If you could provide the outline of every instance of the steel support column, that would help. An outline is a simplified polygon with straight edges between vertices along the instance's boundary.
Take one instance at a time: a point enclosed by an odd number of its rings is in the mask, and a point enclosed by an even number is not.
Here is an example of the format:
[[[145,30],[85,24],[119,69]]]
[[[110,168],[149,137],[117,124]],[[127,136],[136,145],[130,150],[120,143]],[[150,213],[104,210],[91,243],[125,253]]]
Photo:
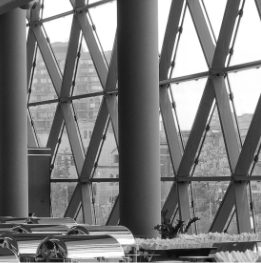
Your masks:
[[[7,216],[28,216],[28,178],[27,155],[27,129],[26,92],[27,80],[26,69],[26,41],[25,18],[25,11],[18,8],[7,13],[0,15],[0,87],[1,91],[0,100],[0,175],[0,215]]]
[[[160,210],[160,176],[159,153],[159,91],[158,87],[159,75],[158,63],[157,4],[157,0],[127,0],[125,1],[117,1],[118,15],[118,66],[119,102],[119,150],[120,154],[119,165],[119,173],[120,219],[120,223],[130,229],[135,236],[146,237],[155,237],[158,233],[152,228],[161,221]]]

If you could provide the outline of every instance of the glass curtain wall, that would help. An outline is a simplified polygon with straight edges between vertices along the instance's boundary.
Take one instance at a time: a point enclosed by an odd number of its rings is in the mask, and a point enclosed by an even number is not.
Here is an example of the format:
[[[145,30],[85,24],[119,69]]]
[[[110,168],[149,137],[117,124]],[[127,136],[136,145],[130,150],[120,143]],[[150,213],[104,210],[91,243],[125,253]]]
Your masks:
[[[158,0],[159,60],[160,78],[159,87],[160,93],[159,126],[160,133],[161,197],[162,210],[168,210],[167,216],[172,219],[181,218],[185,220],[196,215],[201,218],[192,229],[197,234],[212,231],[235,233],[249,231],[258,231],[261,220],[261,213],[258,201],[261,194],[261,165],[259,160],[261,125],[258,120],[261,116],[260,106],[261,76],[260,72],[261,58],[260,48],[261,40],[261,3],[256,0],[186,0]],[[117,76],[112,69],[116,66],[117,54],[115,47],[115,38],[117,26],[117,1],[77,0],[40,0],[37,7],[27,14],[28,80],[28,121],[32,124],[27,136],[33,136],[30,147],[51,147],[52,159],[50,176],[51,180],[51,206],[52,216],[70,216],[81,222],[96,224],[117,224],[120,218],[117,213],[119,186],[119,164],[117,118]],[[245,200],[241,202],[240,196],[246,196]]]

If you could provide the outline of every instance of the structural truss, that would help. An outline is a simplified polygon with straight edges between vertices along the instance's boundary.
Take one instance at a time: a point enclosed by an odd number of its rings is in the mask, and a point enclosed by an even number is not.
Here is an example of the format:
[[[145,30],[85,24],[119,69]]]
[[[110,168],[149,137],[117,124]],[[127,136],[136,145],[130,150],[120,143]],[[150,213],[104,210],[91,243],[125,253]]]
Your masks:
[[[229,0],[225,1],[201,0],[159,0],[159,53],[160,129],[166,150],[165,156],[170,164],[171,172],[160,174],[164,192],[162,209],[168,209],[168,216],[174,220],[176,216],[187,219],[194,215],[209,218],[208,231],[219,232],[228,231],[233,221],[239,232],[258,231],[256,223],[261,213],[258,208],[259,182],[261,178],[258,158],[260,150],[261,122],[261,101],[259,97],[261,89],[261,73],[259,69],[261,63],[259,31],[261,24],[261,0]],[[97,175],[102,153],[108,138],[112,138],[117,152],[118,137],[117,84],[117,43],[113,40],[116,34],[116,27],[107,29],[112,24],[110,20],[116,21],[116,1],[100,1],[68,0],[58,1],[57,13],[53,1],[44,0],[27,15],[28,34],[27,38],[28,84],[28,139],[30,147],[47,147],[51,149],[52,157],[51,184],[74,184],[75,188],[65,205],[64,216],[77,217],[80,212],[85,223],[95,224],[97,214],[97,199],[94,194],[100,184],[117,184],[118,177]],[[91,136],[86,145],[83,141],[85,136],[81,128],[89,125],[80,120],[78,102],[94,100],[101,97],[96,117],[92,119]],[[64,156],[58,160],[60,146],[66,136],[75,169],[75,177],[69,176],[60,178],[52,176],[55,167],[64,160]],[[83,53],[88,53],[100,85],[91,91],[75,92],[79,79],[86,77],[85,81],[91,82],[89,72],[82,70]],[[45,109],[53,107],[53,119],[46,135],[46,142],[41,144],[39,139],[43,135],[36,124],[37,118],[35,109]],[[48,78],[42,81],[44,86],[50,79],[50,85],[53,89],[53,97],[36,97],[40,94],[35,85],[40,63],[45,67]],[[110,212],[106,219],[106,224],[117,224],[119,219],[118,198],[111,201]],[[62,58],[53,42],[60,42],[55,38],[64,30],[68,32],[68,39],[61,38],[61,42],[66,42],[66,53]],[[112,39],[109,49],[104,40]],[[203,231],[198,225],[193,231]],[[110,131],[113,137],[105,136]],[[98,108],[95,102],[92,108]],[[163,186],[168,185],[167,191]]]

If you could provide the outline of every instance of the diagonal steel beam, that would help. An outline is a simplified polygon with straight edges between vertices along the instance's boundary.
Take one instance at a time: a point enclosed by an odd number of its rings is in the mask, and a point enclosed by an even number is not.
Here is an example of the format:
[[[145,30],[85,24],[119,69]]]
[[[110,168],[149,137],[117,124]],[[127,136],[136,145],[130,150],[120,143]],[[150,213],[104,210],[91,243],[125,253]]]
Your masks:
[[[76,126],[75,119],[72,112],[71,103],[61,103],[60,105],[63,115],[65,122],[68,137],[75,163],[75,166],[79,175],[81,172],[83,166],[84,160],[84,151],[82,146],[80,137]]]
[[[81,178],[84,179],[84,178],[88,180],[91,176],[94,166],[96,158],[104,132],[109,116],[108,109],[106,104],[106,100],[104,99],[101,104],[100,111],[99,111],[93,131],[92,135],[86,155],[86,156],[81,174]]]
[[[224,68],[226,60],[228,55],[234,27],[235,27],[236,21],[239,11],[240,4],[241,0],[229,0],[227,4],[219,35],[215,52],[212,65],[212,71],[215,75],[215,69],[220,69]],[[221,118],[221,124],[224,123],[225,124],[222,128],[224,129],[225,141],[229,156],[230,163],[231,165],[231,169],[235,169],[235,161],[239,158],[239,153],[237,149],[236,136],[235,128],[232,127],[232,123],[228,124],[229,121],[231,121],[232,115],[231,111],[228,111],[228,98],[219,99],[219,104],[224,103],[227,110],[223,111],[222,106],[223,105],[219,105],[219,113]],[[235,184],[233,188],[229,188],[229,191],[234,191],[234,201],[236,206],[236,210],[239,230],[241,232],[249,228],[250,222],[248,202],[246,201],[240,204],[239,200],[243,194],[245,196],[247,184],[239,185],[241,184]],[[220,228],[224,227],[224,214],[220,208],[216,215],[215,221],[212,225],[213,228],[215,228],[219,225]],[[219,92],[222,87],[222,82],[221,85],[215,87],[217,99],[221,97]],[[224,202],[230,202],[227,197],[232,194],[228,193],[225,198]]]
[[[39,47],[44,61],[48,72],[51,79],[54,87],[57,94],[60,94],[61,87],[62,81],[62,77],[59,71],[57,63],[56,63],[49,46],[45,37],[41,26],[34,26],[32,28]]]
[[[75,216],[77,213],[81,204],[82,197],[82,193],[80,183],[77,184],[72,196],[68,206],[64,215],[64,217],[70,217],[75,218]]]
[[[172,1],[170,9],[167,25],[162,47],[159,65],[159,79],[163,80],[167,79],[169,70],[171,65],[172,56],[174,49],[175,44],[178,34],[180,21],[184,4],[185,4],[183,0]],[[177,131],[172,110],[172,104],[169,96],[168,85],[160,87],[159,93],[160,99],[160,109],[164,127],[167,141],[169,147],[169,151],[173,169],[176,175],[182,156],[181,150],[179,144],[178,132]],[[178,197],[176,184],[174,183],[172,187],[164,205],[163,209],[168,211],[166,216],[170,218],[174,211],[178,202]],[[185,206],[189,209],[189,204],[182,204]],[[182,217],[185,218],[185,215]]]
[[[63,123],[64,125],[63,113],[60,104],[58,104],[56,110],[50,132],[47,142],[47,148],[50,148],[51,150],[51,158],[52,160],[55,150],[58,140],[61,130]]]
[[[207,22],[203,13],[199,0],[188,0],[187,2],[192,18],[199,40],[205,56],[206,61],[209,67],[212,65],[212,62],[214,54],[215,48],[215,44],[212,39],[210,31],[207,25]]]
[[[27,114],[27,135],[28,143],[27,141],[28,147],[37,147],[37,141],[35,137],[35,134],[32,127],[29,114]]]
[[[224,77],[213,77],[209,80],[213,82],[217,104],[218,111],[225,143],[227,152],[228,154],[228,158],[230,165],[232,171],[234,171],[239,155],[240,151],[239,147],[239,143],[238,143],[236,130],[234,125],[234,121],[229,102],[229,95],[227,92],[226,86],[225,82]]]
[[[209,232],[223,232],[229,218],[231,212],[235,204],[234,187],[233,183],[231,182],[227,189],[227,190],[222,201],[220,205],[217,213],[214,219],[213,220],[209,230]]]
[[[110,214],[106,223],[106,225],[118,225],[119,219],[119,196],[117,196],[117,198]]]
[[[227,56],[229,52],[230,44],[232,36],[233,31],[239,11],[240,4],[241,0],[228,0],[227,3],[222,23],[217,43],[213,60],[212,64],[212,68],[215,69],[224,68]]]
[[[96,41],[95,38],[92,27],[87,17],[86,13],[78,13],[77,16],[79,23],[81,26],[82,32],[87,45],[91,56],[93,61],[98,75],[101,83],[102,87],[105,88],[108,70],[106,66],[105,62],[102,56]]]
[[[215,95],[213,87],[213,83],[209,80],[208,80],[204,91],[202,97],[196,116],[189,136],[183,156],[178,172],[178,177],[185,177],[190,175],[190,171],[193,165],[200,142],[203,134],[206,128],[208,119],[213,103],[214,103]]]
[[[75,15],[73,18],[68,47],[65,65],[64,67],[64,71],[61,90],[60,97],[68,97],[70,94],[72,86],[72,82],[76,60],[78,49],[81,30],[77,19]]]
[[[249,171],[251,163],[253,162],[255,152],[261,135],[261,124],[260,120],[261,116],[261,97],[260,95],[253,117],[246,137],[237,164],[235,171],[235,175],[247,175]]]
[[[30,77],[32,74],[33,66],[33,62],[35,54],[37,48],[37,44],[36,39],[34,35],[33,30],[32,28],[29,28],[27,40],[27,77],[28,89],[30,88],[29,85]]]
[[[182,13],[182,9],[184,4],[184,0],[172,0],[172,3],[170,9],[169,16],[167,24],[164,38],[160,57],[159,72],[159,80],[163,80],[167,79],[168,75],[168,72],[171,65],[172,54],[173,52],[174,46],[179,28],[179,24]]]

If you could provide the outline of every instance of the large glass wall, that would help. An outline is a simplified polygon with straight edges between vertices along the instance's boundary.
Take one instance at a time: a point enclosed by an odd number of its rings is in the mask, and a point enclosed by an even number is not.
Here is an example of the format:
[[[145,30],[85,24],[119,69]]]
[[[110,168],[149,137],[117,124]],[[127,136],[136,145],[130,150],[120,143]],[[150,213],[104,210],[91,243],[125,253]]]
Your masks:
[[[252,229],[259,231],[260,211],[258,202],[261,191],[260,183],[261,179],[259,158],[260,146],[260,125],[257,121],[260,116],[259,103],[261,78],[260,69],[260,47],[261,35],[257,29],[261,27],[260,14],[261,8],[258,1],[212,0],[158,0],[159,59],[160,75],[159,87],[161,94],[159,121],[160,141],[161,201],[162,209],[168,209],[168,217],[178,216],[186,220],[184,210],[190,211],[190,217],[197,216],[201,218],[193,228],[193,232],[202,233],[210,231],[244,232]],[[51,210],[53,216],[71,216],[82,222],[97,224],[118,224],[117,210],[119,186],[119,162],[117,124],[117,76],[110,69],[116,66],[117,56],[114,44],[117,25],[117,1],[41,0],[37,8],[33,9],[28,17],[28,66],[29,70],[28,93],[28,114],[36,140],[34,145],[28,146],[47,147],[52,148],[51,193]],[[239,206],[239,196],[246,194],[246,200]],[[187,196],[182,204],[177,194]],[[239,213],[244,214],[242,219],[237,217]],[[111,81],[107,81],[109,75]]]

